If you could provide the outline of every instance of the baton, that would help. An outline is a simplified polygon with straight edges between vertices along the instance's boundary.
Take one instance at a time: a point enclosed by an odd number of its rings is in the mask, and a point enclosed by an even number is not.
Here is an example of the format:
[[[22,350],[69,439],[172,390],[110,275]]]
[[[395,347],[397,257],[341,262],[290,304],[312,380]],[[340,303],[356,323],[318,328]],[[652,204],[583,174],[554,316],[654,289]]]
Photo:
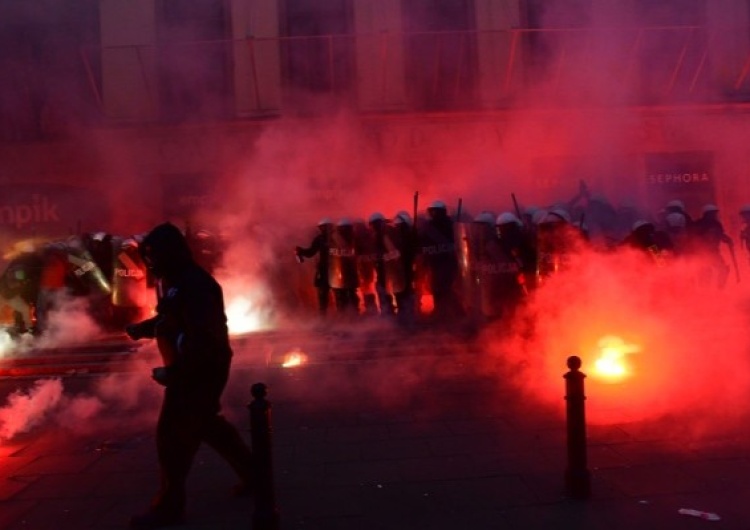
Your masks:
[[[736,279],[737,283],[740,283],[740,274],[733,245],[729,245],[729,251],[730,255],[735,271]]]

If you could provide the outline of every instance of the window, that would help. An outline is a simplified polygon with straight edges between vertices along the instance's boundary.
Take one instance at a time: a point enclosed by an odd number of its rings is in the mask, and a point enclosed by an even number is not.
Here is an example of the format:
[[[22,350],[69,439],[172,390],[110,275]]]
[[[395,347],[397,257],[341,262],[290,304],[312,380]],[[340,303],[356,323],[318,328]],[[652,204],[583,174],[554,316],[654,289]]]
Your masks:
[[[353,20],[351,0],[288,0],[284,3],[281,24],[281,34],[288,38],[282,40],[283,70],[287,88],[320,93],[346,93],[351,87],[353,75],[353,49],[354,43],[352,35]]]
[[[522,48],[526,66],[524,73],[528,84],[545,88],[545,99],[549,100],[559,97],[556,84],[561,72],[573,65],[569,63],[571,57],[582,57],[590,43],[588,39],[592,18],[592,0],[524,0],[522,15],[527,30],[522,35]],[[564,97],[570,97],[574,90],[567,93]]]
[[[404,20],[406,56],[406,81],[412,106],[418,109],[464,108],[473,106],[475,99],[476,71],[477,67],[474,6],[472,0],[402,0],[402,11]]]
[[[82,59],[81,51],[97,49],[99,37],[98,0],[88,0],[62,4],[46,3],[41,6],[34,3],[7,0],[0,4],[0,66],[4,74],[0,79],[0,139],[24,141],[64,137],[85,123],[97,120],[99,115],[97,100],[91,88],[91,83],[100,84],[98,63],[92,59],[87,65]]]
[[[178,122],[220,118],[226,117],[231,104],[231,43],[227,40],[229,21],[225,0],[158,0],[156,14],[157,30],[158,94],[162,118],[168,121]]]
[[[662,0],[655,2],[648,0],[635,0],[635,15],[638,25],[642,28],[637,45],[636,52],[639,98],[641,103],[671,103],[699,97],[707,79],[707,66],[702,64],[707,44],[706,19],[706,0]]]

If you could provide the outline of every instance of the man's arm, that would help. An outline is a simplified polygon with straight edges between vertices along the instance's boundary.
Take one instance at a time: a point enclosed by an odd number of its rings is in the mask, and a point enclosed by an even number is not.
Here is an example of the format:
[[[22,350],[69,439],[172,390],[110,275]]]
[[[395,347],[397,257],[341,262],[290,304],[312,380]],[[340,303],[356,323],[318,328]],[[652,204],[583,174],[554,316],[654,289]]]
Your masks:
[[[160,318],[158,315],[146,320],[126,326],[125,330],[130,339],[137,340],[144,338],[155,338],[156,334],[156,325]]]
[[[322,236],[318,235],[313,240],[310,247],[306,248],[298,246],[295,248],[297,255],[307,258],[313,257],[321,250],[322,246]]]

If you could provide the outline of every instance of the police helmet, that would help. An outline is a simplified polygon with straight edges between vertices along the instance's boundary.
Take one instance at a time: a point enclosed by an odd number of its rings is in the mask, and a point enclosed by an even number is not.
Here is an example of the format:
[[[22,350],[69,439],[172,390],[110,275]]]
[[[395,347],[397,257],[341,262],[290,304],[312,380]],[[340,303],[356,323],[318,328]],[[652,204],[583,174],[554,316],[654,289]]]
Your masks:
[[[494,216],[491,212],[487,211],[483,211],[474,218],[474,221],[478,223],[492,224],[495,221]]]
[[[333,222],[330,218],[324,217],[319,221],[317,226],[331,225],[334,223]]]
[[[84,250],[84,245],[82,240],[79,236],[71,235],[66,240],[67,245],[70,249],[79,250],[79,251]]]
[[[404,223],[410,226],[412,221],[411,222],[411,217],[407,212],[402,210],[396,213],[393,218],[393,224],[399,224]]]
[[[716,205],[712,204],[708,204],[704,205],[702,209],[702,213],[717,212],[719,211],[719,209]]]
[[[561,208],[556,208],[549,213],[549,216],[552,216],[558,218],[558,221],[563,221],[567,223],[571,223],[571,218],[569,213],[565,210]]]
[[[634,232],[642,228],[647,227],[653,227],[653,223],[649,221],[641,219],[642,220],[637,220],[632,226],[632,231]]]
[[[428,207],[428,209],[447,209],[446,205],[443,201],[439,200],[434,200]]]
[[[497,217],[496,221],[496,225],[500,226],[501,225],[511,224],[514,223],[520,225],[521,223],[517,216],[510,212],[503,212]]]
[[[667,203],[666,208],[671,209],[676,209],[683,210],[684,212],[685,207],[684,203],[680,200],[672,200]]]
[[[369,223],[373,223],[379,221],[385,221],[385,217],[382,213],[378,212],[375,212],[370,215],[369,219]]]
[[[338,221],[337,226],[340,227],[353,226],[353,225],[352,221],[348,218],[344,217],[345,218],[342,218]]]
[[[133,238],[128,238],[123,240],[121,244],[121,248],[124,250],[135,250],[137,249],[139,245],[137,240]]]
[[[665,222],[668,228],[686,228],[686,220],[685,216],[681,213],[677,212],[672,212],[665,217]]]

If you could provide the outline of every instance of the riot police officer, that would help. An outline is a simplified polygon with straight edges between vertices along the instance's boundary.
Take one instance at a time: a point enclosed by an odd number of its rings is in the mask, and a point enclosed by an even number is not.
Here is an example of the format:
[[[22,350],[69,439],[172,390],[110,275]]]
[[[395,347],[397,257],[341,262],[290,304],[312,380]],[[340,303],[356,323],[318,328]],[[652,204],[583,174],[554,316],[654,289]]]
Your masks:
[[[631,233],[621,242],[621,246],[638,250],[642,252],[651,259],[658,266],[664,266],[673,252],[673,243],[666,232],[658,230],[653,222],[642,219],[635,222],[632,227]]]
[[[571,255],[579,251],[585,242],[580,230],[573,225],[567,211],[563,209],[554,209],[547,212],[538,220],[537,231],[537,283],[542,284],[546,278],[554,275],[568,267]]]
[[[303,247],[299,246],[295,247],[295,253],[298,261],[302,263],[305,258],[311,258],[317,255],[318,257],[313,284],[317,292],[319,315],[325,317],[329,306],[330,292],[329,275],[328,271],[329,267],[329,248],[333,227],[332,219],[324,218],[317,223],[318,232],[313,239],[309,247]]]
[[[443,322],[462,313],[456,285],[459,269],[453,221],[448,215],[447,208],[443,201],[436,200],[427,207],[427,218],[419,231],[420,243],[420,249],[428,277],[429,289],[433,297],[434,308],[433,313],[435,319]]]
[[[357,293],[359,285],[355,245],[354,226],[351,220],[347,218],[342,218],[337,223],[332,235],[329,247],[328,274],[328,281],[334,295],[337,311],[341,316],[359,314],[359,299]]]
[[[375,241],[375,235],[371,229],[370,225],[362,219],[355,219],[354,223],[355,241],[355,250],[358,278],[358,288],[359,294],[362,300],[363,309],[363,313],[370,316],[377,315],[379,311],[378,296],[376,284],[377,279],[377,275],[375,263],[376,258]]]
[[[392,235],[394,244],[399,253],[401,259],[396,263],[400,265],[403,277],[403,287],[400,291],[394,287],[394,294],[398,323],[409,327],[415,323],[416,309],[414,277],[415,279],[415,261],[417,249],[416,236],[413,221],[408,213],[404,211],[399,211],[394,216],[392,221],[393,227]]]
[[[397,229],[389,225],[384,215],[379,212],[374,212],[369,219],[369,224],[374,236],[374,262],[376,274],[376,287],[381,315],[393,315],[397,309],[396,295],[402,293],[406,288],[406,273],[400,248],[398,244]]]
[[[145,308],[149,305],[147,299],[151,295],[148,278],[148,270],[139,251],[139,244],[136,239],[131,237],[125,238],[118,237],[112,239],[113,249],[112,304],[113,308],[112,325],[120,328],[142,319],[145,313]]]
[[[514,289],[515,302],[518,302],[536,286],[537,256],[537,250],[532,237],[517,216],[509,212],[503,212],[496,218],[496,227],[500,244],[506,255],[510,257],[518,264],[519,274],[517,279],[518,285]]]
[[[732,239],[727,235],[719,218],[719,208],[713,204],[705,204],[702,209],[702,216],[694,222],[691,227],[696,251],[705,264],[703,270],[705,282],[712,282],[719,288],[723,288],[726,283],[730,269],[723,258],[721,252],[721,244],[726,245],[731,256],[734,257],[734,244]]]

